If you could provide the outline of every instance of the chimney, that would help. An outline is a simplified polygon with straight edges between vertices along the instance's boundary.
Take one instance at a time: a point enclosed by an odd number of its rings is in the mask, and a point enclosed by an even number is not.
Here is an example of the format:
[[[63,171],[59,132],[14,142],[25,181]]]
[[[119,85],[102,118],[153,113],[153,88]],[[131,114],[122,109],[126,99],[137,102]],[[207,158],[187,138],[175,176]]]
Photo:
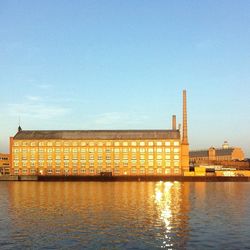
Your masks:
[[[186,94],[186,90],[183,90],[183,129],[182,140],[182,144],[188,145],[188,141],[187,128],[187,103]]]
[[[173,115],[172,118],[172,130],[176,130],[176,115]]]

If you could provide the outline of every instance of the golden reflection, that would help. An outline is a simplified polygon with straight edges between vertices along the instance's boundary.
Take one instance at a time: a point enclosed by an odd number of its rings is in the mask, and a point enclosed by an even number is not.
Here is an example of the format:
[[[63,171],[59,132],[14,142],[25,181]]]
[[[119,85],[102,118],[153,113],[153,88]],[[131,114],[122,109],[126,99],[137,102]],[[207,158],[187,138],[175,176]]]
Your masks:
[[[161,248],[171,249],[177,247],[172,243],[176,243],[176,235],[180,234],[182,239],[182,247],[185,242],[183,232],[186,232],[187,225],[186,204],[182,202],[187,199],[182,197],[183,193],[184,186],[179,182],[158,182],[155,186],[155,190],[154,199],[158,212],[160,220],[164,223],[165,230],[164,235],[165,233]],[[175,232],[179,229],[177,228],[181,228],[181,232]]]

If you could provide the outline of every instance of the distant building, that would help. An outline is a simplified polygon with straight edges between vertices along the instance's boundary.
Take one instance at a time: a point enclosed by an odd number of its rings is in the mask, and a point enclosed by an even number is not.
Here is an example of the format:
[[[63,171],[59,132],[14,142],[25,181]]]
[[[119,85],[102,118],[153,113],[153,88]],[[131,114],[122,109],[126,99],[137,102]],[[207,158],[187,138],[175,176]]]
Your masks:
[[[11,155],[7,154],[0,153],[0,175],[6,175],[10,174],[10,156]]]
[[[176,129],[176,117],[173,116],[171,130],[73,130],[71,131],[57,130],[44,131],[22,130],[20,126],[16,135],[10,138],[11,168],[11,174],[18,175],[113,175],[180,175],[189,169],[189,149],[187,129],[186,91],[183,91],[183,132],[181,137],[180,128]]]
[[[225,141],[221,148],[217,148],[211,147],[209,149],[205,150],[193,150],[189,152],[189,158],[191,163],[200,162],[204,162],[215,161],[219,162],[226,161],[234,161],[236,160],[243,161],[245,157],[242,149],[238,147],[229,147],[229,145],[227,141]]]

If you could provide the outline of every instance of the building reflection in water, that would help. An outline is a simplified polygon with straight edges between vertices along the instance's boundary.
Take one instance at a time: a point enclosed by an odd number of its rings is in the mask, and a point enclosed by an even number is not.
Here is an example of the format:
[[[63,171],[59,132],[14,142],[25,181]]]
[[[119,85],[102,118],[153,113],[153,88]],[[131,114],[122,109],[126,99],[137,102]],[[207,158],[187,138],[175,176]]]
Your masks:
[[[184,248],[186,244],[188,236],[188,224],[189,198],[189,194],[188,190],[189,186],[179,182],[159,182],[155,184],[155,189],[154,200],[158,211],[159,217],[165,228],[164,237],[162,241],[162,248],[173,249],[180,248]]]
[[[9,216],[11,217],[12,225],[9,232],[10,242],[19,242],[23,248],[34,248],[33,241],[37,247],[44,247],[45,239],[47,248],[75,248],[80,247],[94,249],[108,249],[111,244],[118,249],[125,248],[153,249],[161,246],[165,248],[185,248],[188,235],[189,189],[190,186],[179,182],[116,182],[112,183],[90,182],[22,182],[13,182],[9,187]]]

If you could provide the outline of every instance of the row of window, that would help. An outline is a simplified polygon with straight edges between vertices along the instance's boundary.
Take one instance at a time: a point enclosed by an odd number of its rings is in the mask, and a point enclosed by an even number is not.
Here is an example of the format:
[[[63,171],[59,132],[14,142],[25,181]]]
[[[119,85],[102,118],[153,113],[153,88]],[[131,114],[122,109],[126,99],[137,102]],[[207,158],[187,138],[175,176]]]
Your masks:
[[[169,174],[171,173],[171,169],[167,168],[168,169],[156,168],[158,169],[148,168],[150,169],[141,168],[139,169],[133,168],[129,171],[127,170],[115,169],[111,171],[111,169],[91,169],[85,170],[87,169],[72,169],[71,173],[69,169],[60,170],[62,169],[57,169],[53,170],[53,169],[42,170],[30,169],[31,170],[25,169],[21,169],[23,170],[16,169],[14,170],[14,174],[63,174],[90,174],[100,174],[101,172],[113,172],[115,174],[139,174],[137,173],[143,174],[147,174],[145,173],[152,174],[156,174],[154,173],[161,174]],[[172,171],[176,174],[180,173],[180,169],[175,169]]]
[[[115,149],[108,148],[104,150],[103,148],[72,148],[74,149],[66,148],[63,149],[61,148],[52,149],[54,148],[48,148],[47,150],[44,148],[39,148],[26,149],[19,148],[21,149],[16,148],[13,150],[15,154],[16,153],[20,152],[25,153],[31,152],[32,153],[37,153],[35,152],[43,153],[47,152],[50,153],[54,152],[59,153],[71,153],[69,152],[78,153],[88,153],[86,152],[92,153],[96,152],[101,153],[112,153],[110,152],[119,153],[138,152],[143,153],[147,152],[152,153],[156,152],[158,153],[167,152],[165,153],[170,153],[171,151],[177,153],[180,151],[179,147],[177,148],[122,148],[124,149],[117,148],[113,148]]]
[[[32,155],[28,158],[27,155],[23,155],[19,156],[20,155],[14,155],[14,160],[18,160],[20,159],[25,160],[29,159],[35,161],[38,157],[38,160],[53,160],[54,157],[57,161],[62,159],[67,160],[96,160],[94,159],[102,160],[104,159],[109,160],[113,159],[117,160],[122,159],[135,159],[133,160],[140,159],[147,159],[151,160],[156,159],[162,159],[164,158],[168,160],[172,158],[175,159],[179,159],[179,154],[172,155],[168,154],[159,154],[155,155],[151,154],[147,155],[147,156],[143,154],[138,155],[134,154],[130,155],[126,154],[120,155],[114,155],[113,157],[110,155],[102,156],[104,155],[94,155],[92,154],[87,156],[85,155],[73,155],[72,157],[69,155],[62,155],[64,156],[59,155],[55,155],[55,157],[52,156],[54,155],[47,155],[47,157],[43,155],[39,155],[35,156],[36,155]]]
[[[120,141],[109,142],[111,141],[105,142],[99,142],[101,141],[93,142],[85,142],[87,141],[77,142],[78,141],[70,142],[65,141],[63,142],[45,142],[41,141],[37,142],[26,142],[28,141],[21,142],[15,141],[13,146],[161,146],[166,145],[164,146],[169,146],[171,145],[171,141],[159,141],[155,142],[151,141],[144,142],[146,141],[140,141],[138,142],[134,141],[130,142],[126,141],[118,142]],[[175,146],[179,146],[179,141],[173,141],[173,145]]]
[[[44,162],[46,161],[38,161],[38,164],[34,161],[29,162],[25,161],[20,162],[18,161],[14,161],[14,167],[16,167],[20,166],[25,167],[29,165],[32,167],[38,166],[41,167],[47,166],[51,167],[55,165],[55,166],[59,167],[63,165],[65,167],[67,167],[71,165],[74,167],[78,167],[79,166],[84,167],[88,166],[93,167],[96,165],[101,166],[104,164],[107,166],[111,166],[111,165],[119,167],[121,165],[127,167],[130,165],[137,166],[135,165],[146,166],[144,165],[152,166],[156,166],[154,165],[161,166],[171,166],[171,161],[167,160],[166,161],[160,160],[155,161],[151,160],[146,161],[144,160],[136,161],[138,160],[130,160],[132,161],[124,160],[122,161],[116,160],[114,162],[110,161],[104,161],[106,162],[101,161],[97,161],[97,162],[92,161],[86,162],[88,161],[81,161],[80,163],[76,161],[71,162],[67,161],[58,161],[54,162],[50,161]],[[179,166],[179,160],[172,161],[174,166]]]

